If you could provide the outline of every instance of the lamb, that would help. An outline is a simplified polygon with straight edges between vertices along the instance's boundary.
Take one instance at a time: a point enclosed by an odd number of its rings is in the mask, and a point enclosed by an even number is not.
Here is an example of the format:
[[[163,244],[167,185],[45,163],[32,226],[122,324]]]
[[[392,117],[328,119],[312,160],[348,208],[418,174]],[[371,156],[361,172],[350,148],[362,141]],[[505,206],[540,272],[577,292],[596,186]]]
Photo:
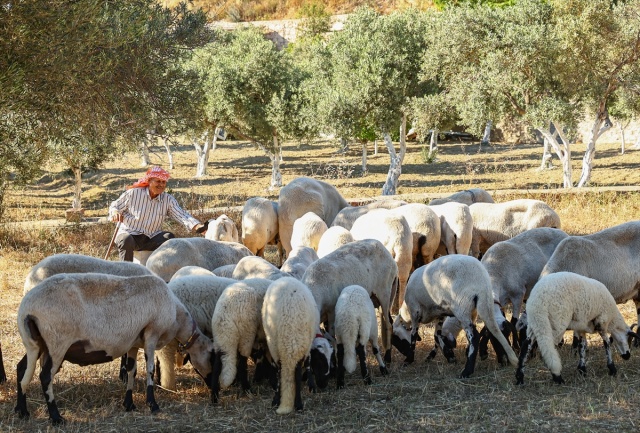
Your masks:
[[[360,206],[349,206],[342,209],[335,217],[331,224],[331,227],[341,226],[350,231],[356,219],[374,209],[392,209],[400,206],[407,205],[406,201],[391,199],[385,199],[381,200],[377,200]]]
[[[180,300],[191,315],[202,332],[209,337],[213,337],[211,326],[211,320],[215,306],[220,296],[227,286],[236,282],[236,280],[210,275],[198,275],[194,274],[171,280],[167,285],[173,294]],[[164,388],[171,390],[176,390],[176,381],[175,368],[179,346],[177,341],[173,340],[158,352],[156,369],[157,379]]]
[[[335,307],[335,335],[337,347],[337,364],[338,368],[337,381],[337,389],[344,388],[344,378],[345,372],[352,373],[356,367],[356,352],[360,362],[361,373],[365,384],[372,384],[371,377],[366,364],[366,345],[368,340],[371,344],[373,353],[376,357],[382,374],[387,375],[388,371],[380,353],[378,342],[378,324],[374,307],[368,293],[363,287],[356,285],[351,285],[342,290]]]
[[[472,188],[467,190],[457,192],[447,197],[434,199],[429,202],[429,206],[436,205],[440,205],[445,203],[454,202],[465,204],[469,206],[472,204],[480,202],[489,203],[494,203],[492,196],[485,190],[481,188]]]
[[[287,273],[300,281],[307,268],[314,262],[319,259],[318,255],[314,249],[309,247],[298,247],[292,249],[286,261],[285,261],[280,269],[283,272]]]
[[[264,332],[262,328],[261,311],[264,296],[271,280],[255,278],[235,282],[226,287],[217,302],[211,320],[211,330],[214,337],[214,355],[211,382],[211,397],[214,404],[218,403],[220,390],[229,387],[237,377],[243,391],[248,392],[250,388],[247,373],[247,361],[256,342],[264,341]]]
[[[418,335],[418,328],[421,323],[428,323],[447,316],[454,316],[461,322],[466,334],[469,345],[467,351],[467,362],[461,374],[463,378],[469,377],[474,372],[479,335],[475,327],[476,314],[484,321],[485,325],[501,344],[511,365],[516,365],[518,359],[506,339],[500,331],[492,311],[493,297],[489,275],[483,265],[473,257],[461,255],[448,255],[439,258],[415,271],[409,280],[404,302],[400,309],[400,314],[396,317],[393,327],[395,345],[407,358],[405,362],[413,362],[415,354],[415,347]],[[441,337],[436,334],[433,338],[437,339]],[[406,334],[409,326],[410,334]],[[442,348],[443,342],[438,343]]]
[[[454,202],[449,202],[438,205],[429,205],[430,209],[440,218],[441,228],[440,243],[436,252],[438,255],[455,254],[459,254],[468,255],[471,247],[473,232],[473,221],[469,207],[465,204]]]
[[[416,233],[412,229],[403,215],[393,214],[393,210],[381,209],[376,209],[358,218],[353,225],[351,233],[355,240],[370,239],[377,239],[384,245],[396,262],[398,270],[399,286],[397,295],[392,301],[392,312],[396,312],[403,301],[405,288],[414,263],[415,254],[420,255],[419,245],[425,245],[423,241],[416,239]],[[405,208],[412,205],[406,205],[397,209]]]
[[[328,229],[327,224],[317,215],[313,212],[308,212],[294,221],[290,243],[292,249],[299,247],[309,247],[317,251],[319,241],[324,232]]]
[[[640,319],[640,267],[637,260],[640,255],[640,221],[632,221],[611,227],[589,235],[579,236],[570,236],[559,243],[541,273],[541,277],[553,273],[562,271],[573,272],[599,281],[606,286],[617,303],[622,304],[633,298]]]
[[[628,341],[629,337],[639,338],[637,334],[633,333],[627,325],[617,306],[614,298],[607,287],[599,281],[570,272],[559,272],[542,276],[534,287],[527,303],[527,338],[522,348],[516,373],[516,384],[524,384],[524,365],[527,359],[531,345],[537,342],[542,358],[551,372],[553,381],[559,384],[564,383],[561,373],[562,365],[556,346],[562,339],[566,330],[571,329],[580,334],[578,371],[582,374],[586,374],[586,333],[599,333],[602,338],[610,375],[615,375],[617,370],[613,361],[609,342],[613,342],[624,360],[628,360],[630,356]]]
[[[260,278],[272,280],[272,281],[290,275],[282,271],[262,257],[254,256],[248,256],[242,258],[235,266],[231,278],[238,280],[242,280],[252,278]]]
[[[256,256],[264,257],[264,251],[267,244],[276,245],[278,249],[280,262],[282,261],[282,247],[278,235],[278,203],[261,197],[254,197],[247,200],[243,206],[241,227],[242,231],[241,239],[243,244]]]
[[[195,265],[212,271],[217,267],[229,264],[235,264],[243,257],[252,255],[250,250],[243,245],[233,242],[227,242],[211,240],[199,237],[191,238],[174,238],[165,242],[152,253],[147,262],[147,268],[167,282],[171,279],[174,273],[184,266]]]
[[[278,207],[278,223],[280,239],[287,256],[291,250],[291,237],[294,221],[309,211],[316,213],[329,226],[339,211],[349,205],[334,186],[322,181],[307,177],[299,177],[282,187],[279,194]]]
[[[471,255],[478,258],[493,244],[509,239],[527,230],[538,227],[544,227],[561,228],[560,217],[551,207],[542,201],[529,199],[521,199],[508,201],[503,203],[476,203],[471,205],[470,209],[474,225],[471,251]]]
[[[375,306],[380,306],[382,321],[381,328],[385,362],[391,362],[391,318],[390,313],[391,301],[397,291],[398,277],[398,271],[396,263],[391,255],[381,242],[373,239],[366,239],[346,244],[310,265],[303,276],[302,281],[311,290],[319,310],[321,320],[325,325],[325,329],[332,335],[334,331],[335,313],[335,306],[342,290],[349,285],[358,284],[365,288],[373,300]]]
[[[324,233],[320,239],[317,252],[318,258],[321,258],[345,244],[354,241],[353,237],[348,229],[338,225],[336,225],[331,227]]]
[[[180,342],[182,350],[189,354],[192,363],[202,376],[209,379],[212,342],[201,333],[190,314],[162,280],[154,276],[142,276],[124,277],[97,273],[62,274],[49,277],[25,294],[18,309],[18,329],[27,353],[17,365],[17,405],[15,410],[21,418],[28,417],[26,389],[33,377],[38,358],[42,368],[40,378],[52,424],[58,425],[64,422],[55,402],[52,385],[54,377],[65,360],[82,366],[107,362],[128,353],[128,380],[124,405],[127,412],[135,409],[132,393],[138,348],[144,348],[146,363],[146,403],[153,413],[160,410],[153,394],[154,352],[176,338]]]
[[[31,268],[25,280],[24,289],[24,294],[45,279],[53,275],[63,273],[77,273],[98,272],[106,274],[121,276],[152,275],[152,272],[145,267],[131,262],[124,262],[120,261],[116,262],[79,254],[55,254],[45,258]]]
[[[239,242],[238,230],[234,221],[226,215],[222,214],[215,219],[209,219],[207,229],[205,234],[205,238],[211,240],[231,242]]]
[[[199,266],[185,266],[177,271],[171,278],[170,282],[175,280],[175,279],[187,276],[198,275],[215,275],[214,272]]]
[[[273,402],[274,406],[278,405],[277,414],[288,414],[294,410],[303,410],[303,405],[301,396],[302,366],[310,351],[320,321],[317,307],[314,299],[308,288],[298,280],[292,277],[285,277],[274,282],[269,286],[265,293],[261,311],[261,318],[268,347],[274,365],[277,369],[279,381]]]

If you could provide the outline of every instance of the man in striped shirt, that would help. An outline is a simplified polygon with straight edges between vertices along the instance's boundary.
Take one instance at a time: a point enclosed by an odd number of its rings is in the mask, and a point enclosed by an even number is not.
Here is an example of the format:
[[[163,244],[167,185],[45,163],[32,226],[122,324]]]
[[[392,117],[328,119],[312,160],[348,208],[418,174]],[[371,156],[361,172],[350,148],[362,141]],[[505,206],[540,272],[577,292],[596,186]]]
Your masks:
[[[156,249],[167,240],[176,237],[173,233],[162,230],[162,226],[167,216],[181,223],[189,229],[195,232],[200,232],[204,225],[179,206],[177,200],[171,195],[165,192],[167,181],[171,175],[165,170],[157,166],[149,169],[142,178],[132,185],[116,200],[112,202],[109,208],[109,216],[112,221],[117,221],[121,223],[115,238],[115,244],[118,249],[120,259],[124,261],[133,261],[133,251],[147,250],[152,251]]]

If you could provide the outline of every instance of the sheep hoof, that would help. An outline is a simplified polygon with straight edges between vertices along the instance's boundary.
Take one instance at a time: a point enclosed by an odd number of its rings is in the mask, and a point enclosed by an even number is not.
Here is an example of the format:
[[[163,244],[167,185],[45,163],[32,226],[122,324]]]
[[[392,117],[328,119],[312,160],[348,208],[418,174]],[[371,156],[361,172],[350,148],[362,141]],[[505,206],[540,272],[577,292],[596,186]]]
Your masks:
[[[66,422],[64,418],[60,416],[59,416],[55,418],[51,418],[51,421],[52,425],[57,426],[65,424],[65,422]]]
[[[339,383],[337,383],[336,389],[344,389],[345,387],[345,383],[343,382]]]
[[[391,363],[391,349],[389,349],[385,351],[384,358],[385,363]]]
[[[15,413],[17,413],[19,418],[22,419],[27,419],[30,417],[30,413],[28,411],[20,410],[17,406],[15,409]]]
[[[364,380],[365,385],[370,385],[372,384],[372,380],[370,376],[366,376],[363,380]]]
[[[584,377],[585,377],[587,372],[586,371],[586,366],[578,366],[577,369],[581,376]]]
[[[516,374],[516,385],[524,385],[524,373],[521,371],[517,371]]]
[[[381,376],[382,375],[384,376],[389,374],[388,369],[385,367],[380,367]]]
[[[617,372],[617,369],[614,364],[608,364],[607,366],[609,370],[609,375],[612,376],[616,376]]]
[[[564,384],[565,382],[563,378],[559,375],[552,374],[553,381],[558,384]]]

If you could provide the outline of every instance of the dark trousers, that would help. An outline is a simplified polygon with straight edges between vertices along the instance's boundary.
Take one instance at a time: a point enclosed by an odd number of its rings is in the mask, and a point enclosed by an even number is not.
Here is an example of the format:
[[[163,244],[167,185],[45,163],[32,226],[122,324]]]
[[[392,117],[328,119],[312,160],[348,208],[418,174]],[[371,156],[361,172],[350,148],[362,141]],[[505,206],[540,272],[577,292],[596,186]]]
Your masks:
[[[175,238],[174,234],[170,232],[160,232],[160,233],[150,238],[144,234],[134,235],[126,233],[120,233],[116,238],[114,242],[118,249],[120,260],[132,262],[134,251],[152,251],[156,249],[165,242],[170,239]]]

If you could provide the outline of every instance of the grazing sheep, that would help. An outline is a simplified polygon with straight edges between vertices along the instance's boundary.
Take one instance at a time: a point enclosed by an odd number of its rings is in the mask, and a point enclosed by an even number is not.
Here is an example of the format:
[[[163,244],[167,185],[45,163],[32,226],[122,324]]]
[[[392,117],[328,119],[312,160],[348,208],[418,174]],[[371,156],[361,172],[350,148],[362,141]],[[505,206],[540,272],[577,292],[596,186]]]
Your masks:
[[[481,188],[473,188],[466,190],[457,192],[447,197],[434,199],[429,202],[429,205],[440,205],[445,203],[454,202],[465,204],[469,206],[472,204],[480,202],[489,203],[494,203],[492,196],[485,190]]]
[[[300,247],[309,247],[317,251],[319,241],[324,232],[328,229],[327,225],[318,215],[313,212],[308,212],[294,221],[290,243],[292,249]]]
[[[374,307],[369,295],[365,289],[358,285],[351,285],[342,290],[335,307],[335,336],[337,347],[337,364],[338,368],[337,381],[337,389],[343,388],[345,371],[352,374],[356,367],[356,353],[359,359],[361,371],[365,384],[371,384],[371,377],[366,364],[366,345],[369,340],[371,344],[373,353],[377,359],[382,374],[387,375],[388,371],[380,353],[378,342],[378,324]]]
[[[459,254],[468,255],[471,247],[473,232],[473,221],[469,207],[465,204],[454,202],[449,202],[438,205],[431,205],[429,206],[440,219],[441,227],[440,243],[436,252],[438,255],[455,254]]]
[[[365,239],[344,245],[333,252],[311,264],[303,276],[302,281],[311,290],[319,310],[321,321],[325,323],[325,328],[329,333],[333,334],[335,320],[335,305],[342,290],[349,285],[358,284],[365,288],[373,300],[375,306],[380,306],[382,321],[381,328],[385,362],[391,362],[391,318],[390,314],[391,300],[397,290],[398,272],[396,263],[391,255],[381,242],[373,239]]]
[[[539,227],[561,228],[560,217],[551,207],[542,201],[529,199],[521,199],[508,201],[503,203],[476,203],[470,206],[474,229],[471,250],[471,255],[478,258],[493,244],[509,239],[527,230]]]
[[[414,358],[419,325],[449,316],[454,316],[461,322],[469,343],[467,351],[467,361],[461,377],[470,377],[475,367],[479,336],[475,326],[476,314],[481,318],[503,347],[510,363],[516,365],[517,357],[500,331],[493,314],[493,297],[489,275],[483,265],[473,257],[461,255],[451,255],[441,257],[415,271],[409,280],[404,302],[393,325],[394,343],[401,353],[407,356],[406,362],[413,362]],[[444,342],[436,342],[443,348]],[[442,337],[436,334],[434,338],[438,339]],[[406,332],[410,326],[410,335]]]
[[[208,222],[208,226],[205,234],[205,238],[211,240],[231,242],[239,242],[238,230],[234,221],[226,215],[222,214],[215,219],[210,219]]]
[[[24,285],[24,294],[45,279],[53,275],[63,273],[77,273],[98,272],[111,275],[124,276],[152,275],[151,271],[145,267],[131,262],[118,261],[116,262],[79,254],[55,254],[47,257],[32,267],[27,275]]]
[[[537,342],[542,358],[551,372],[553,381],[560,384],[564,382],[561,375],[562,365],[556,346],[561,341],[566,330],[572,330],[580,334],[578,371],[582,374],[586,374],[586,333],[599,333],[602,338],[610,375],[615,375],[617,370],[613,361],[609,341],[615,344],[623,359],[628,360],[630,356],[628,341],[628,337],[638,338],[637,334],[633,333],[627,325],[607,287],[599,281],[570,272],[558,272],[541,277],[533,289],[527,303],[527,338],[521,351],[516,376],[516,384],[524,384],[524,365],[527,359],[531,345]]]
[[[559,243],[541,273],[542,276],[561,271],[573,272],[599,281],[605,285],[611,293],[617,303],[621,304],[633,299],[640,318],[640,266],[637,261],[640,254],[640,221],[632,221],[611,227],[589,235],[581,236],[570,236]]]
[[[260,278],[272,280],[272,281],[290,275],[282,271],[268,261],[261,257],[255,256],[248,256],[242,258],[235,266],[231,278],[238,280],[242,280],[252,278]]]
[[[335,217],[331,224],[331,227],[341,226],[350,231],[356,219],[374,209],[392,209],[400,206],[407,205],[406,201],[391,199],[385,199],[381,200],[377,200],[360,206],[349,206],[342,209]]]
[[[342,226],[332,226],[324,233],[320,239],[318,246],[317,254],[320,259],[341,246],[354,241],[350,231]]]
[[[147,268],[167,282],[171,279],[174,273],[183,267],[193,265],[213,271],[217,267],[230,264],[236,264],[241,258],[252,255],[249,249],[242,245],[234,242],[227,242],[211,240],[199,237],[191,238],[176,238],[168,240],[152,253],[147,262]]]
[[[278,407],[275,413],[282,414],[290,413],[294,410],[303,410],[303,405],[301,396],[302,380],[302,366],[310,351],[320,321],[317,307],[314,299],[308,288],[298,280],[292,277],[285,277],[274,282],[269,286],[265,293],[261,311],[261,318],[268,348],[279,378],[273,405]]]
[[[226,287],[237,281],[232,279],[219,277],[212,274],[210,275],[194,275],[184,276],[178,279],[173,279],[168,283],[168,287],[183,304],[189,312],[202,332],[208,337],[212,337],[211,320],[217,301]],[[174,339],[157,353],[156,376],[162,387],[172,390],[176,390],[176,377],[175,373],[176,361],[180,367],[182,363],[182,357],[177,357],[179,350],[178,342]]]
[[[242,211],[242,221],[241,225],[242,231],[242,243],[256,256],[264,257],[264,251],[267,244],[276,245],[278,249],[280,265],[282,261],[283,251],[278,235],[278,203],[261,197],[253,197],[246,201]]]
[[[377,209],[363,215],[356,220],[351,230],[354,240],[375,239],[381,242],[390,253],[397,265],[398,270],[399,286],[398,292],[392,302],[392,312],[396,313],[404,298],[405,288],[414,263],[415,253],[422,258],[417,244],[424,245],[424,242],[416,239],[416,233],[412,229],[404,216],[391,213],[396,210]],[[396,209],[400,209],[412,206],[407,204]]]
[[[319,258],[315,250],[309,247],[298,247],[292,249],[287,259],[283,264],[280,270],[289,274],[300,281],[304,273],[311,263],[315,262]]]
[[[199,266],[185,266],[177,271],[171,278],[170,282],[175,280],[175,279],[187,276],[198,275],[215,275],[214,272]]]
[[[254,278],[235,282],[226,287],[217,302],[211,320],[211,330],[214,337],[214,354],[211,384],[211,397],[214,404],[218,402],[220,390],[229,387],[237,377],[243,391],[248,392],[250,388],[247,373],[247,361],[256,342],[264,341],[264,335],[261,318],[261,309],[265,293],[272,280]]]
[[[287,256],[292,249],[291,239],[294,221],[308,212],[315,212],[329,226],[339,211],[349,205],[334,186],[322,181],[307,177],[299,177],[282,187],[279,194],[278,209],[278,223],[280,239]]]
[[[227,265],[224,265],[216,268],[212,271],[214,275],[227,278],[232,278],[232,276],[236,266],[236,264],[231,264]]]
[[[64,422],[57,408],[52,387],[54,377],[65,360],[82,366],[109,362],[128,353],[128,380],[124,405],[127,411],[135,409],[132,393],[138,348],[144,348],[146,363],[146,403],[154,413],[159,410],[154,395],[154,352],[174,339],[178,340],[200,374],[209,379],[212,344],[201,332],[189,313],[161,279],[154,276],[123,277],[96,273],[52,275],[26,293],[19,307],[17,320],[19,332],[27,352],[17,366],[17,405],[15,410],[21,418],[28,417],[26,389],[33,377],[38,359],[41,365],[40,379],[51,421],[56,425]]]
[[[412,251],[413,263],[413,270],[432,261],[440,243],[441,235],[441,224],[440,219],[436,213],[427,205],[419,203],[411,203],[404,206],[395,208],[389,211],[391,215],[400,215],[405,218],[411,230],[413,238],[413,247]]]

